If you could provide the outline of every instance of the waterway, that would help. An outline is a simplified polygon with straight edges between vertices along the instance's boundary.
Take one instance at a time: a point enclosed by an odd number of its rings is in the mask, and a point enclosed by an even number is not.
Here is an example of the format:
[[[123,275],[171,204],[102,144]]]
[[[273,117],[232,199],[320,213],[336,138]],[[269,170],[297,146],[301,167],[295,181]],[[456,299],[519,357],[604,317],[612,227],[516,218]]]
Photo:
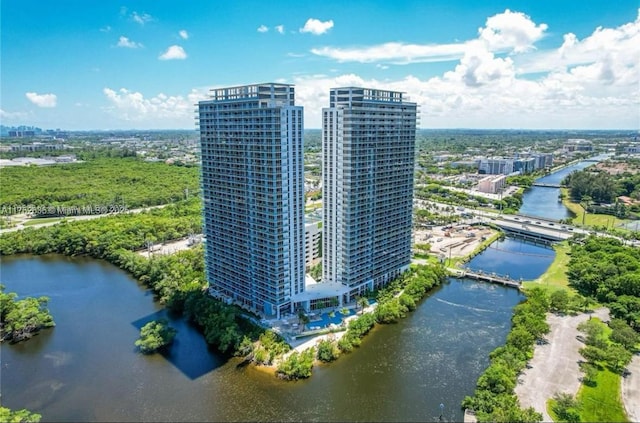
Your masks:
[[[228,360],[208,349],[200,333],[181,319],[168,316],[148,291],[127,274],[109,263],[88,259],[50,255],[1,257],[1,280],[9,292],[17,292],[21,296],[48,296],[57,327],[42,332],[29,341],[13,345],[2,344],[0,367],[2,404],[13,409],[27,408],[42,415],[46,421],[438,421],[441,413],[445,421],[461,421],[462,415],[459,406],[464,396],[472,394],[478,377],[487,366],[489,352],[505,342],[513,307],[524,297],[515,289],[473,281],[452,279],[432,292],[413,313],[395,325],[378,326],[364,339],[362,347],[330,364],[316,367],[310,379],[297,382],[284,382],[252,366],[240,366],[237,359]],[[545,271],[553,259],[553,249],[506,238],[495,243],[467,264],[471,268],[526,279],[534,279]],[[167,317],[179,333],[168,354],[144,356],[138,353],[133,345],[143,324],[158,317]],[[525,197],[526,214],[550,218],[557,203],[557,189],[533,188]],[[553,196],[553,201],[540,202],[535,195]]]
[[[11,408],[26,408],[42,414],[47,421],[430,421],[438,419],[442,402],[446,420],[461,420],[459,405],[464,396],[472,394],[477,378],[488,364],[488,353],[504,341],[509,328],[512,309],[523,297],[517,290],[481,283],[453,279],[433,292],[410,316],[397,324],[378,327],[366,337],[361,348],[331,364],[317,367],[309,381],[284,382],[251,366],[239,367],[236,359],[226,360],[207,348],[197,330],[179,319],[172,319],[171,324],[178,329],[177,338],[168,355],[145,356],[136,352],[134,345],[140,327],[148,321],[165,315],[151,295],[126,273],[107,263],[88,259],[50,255],[2,257],[2,280],[8,290],[23,296],[50,296],[49,307],[58,325],[26,342],[2,346],[2,404]]]
[[[523,196],[523,204],[519,211],[520,214],[558,220],[574,217],[572,213],[558,200],[560,193],[560,188],[538,187],[535,186],[525,192]],[[558,171],[540,178],[535,182],[551,184],[560,184],[563,179],[573,171],[581,170],[595,163],[583,161],[578,163],[564,168]]]

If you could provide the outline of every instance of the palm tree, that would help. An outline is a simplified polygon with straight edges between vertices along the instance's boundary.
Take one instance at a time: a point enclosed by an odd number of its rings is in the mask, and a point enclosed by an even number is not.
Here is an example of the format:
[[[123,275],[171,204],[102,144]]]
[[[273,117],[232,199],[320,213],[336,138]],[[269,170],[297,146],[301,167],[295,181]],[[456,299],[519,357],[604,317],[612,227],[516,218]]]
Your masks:
[[[582,225],[585,225],[585,219],[587,212],[587,211],[590,206],[592,202],[592,197],[588,195],[583,195],[580,203],[584,210],[582,221]]]
[[[310,320],[308,316],[306,314],[304,310],[305,309],[300,308],[299,310],[298,308],[298,316],[299,322],[301,326],[301,331],[304,331],[306,324],[308,324]]]
[[[369,306],[369,302],[367,298],[365,297],[359,297],[356,302],[356,309],[359,307],[361,307],[363,312],[364,312],[364,309]]]

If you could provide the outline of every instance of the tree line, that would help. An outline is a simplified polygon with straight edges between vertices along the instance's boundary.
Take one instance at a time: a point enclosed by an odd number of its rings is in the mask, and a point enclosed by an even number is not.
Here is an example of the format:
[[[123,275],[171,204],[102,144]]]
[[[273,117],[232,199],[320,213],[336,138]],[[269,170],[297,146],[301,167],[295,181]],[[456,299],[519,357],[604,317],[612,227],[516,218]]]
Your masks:
[[[490,353],[490,365],[479,378],[473,395],[465,397],[462,403],[462,408],[470,409],[474,411],[479,422],[538,422],[542,420],[542,414],[537,412],[531,407],[525,409],[521,408],[519,401],[514,391],[519,373],[525,368],[527,362],[533,356],[534,342],[543,340],[544,335],[548,333],[550,329],[546,319],[546,314],[550,306],[548,294],[540,288],[536,287],[526,291],[527,299],[515,307],[512,319],[512,326],[507,338],[505,345],[499,347]]]
[[[635,330],[640,332],[640,249],[623,245],[621,241],[614,238],[589,236],[581,243],[575,243],[572,247],[567,273],[570,286],[574,287],[579,293],[607,305],[614,317],[621,319],[631,326]]]
[[[569,190],[569,194],[572,201],[578,203],[583,203],[586,208],[591,211],[594,206],[598,204],[615,204],[618,196],[626,196],[640,201],[640,173],[633,174],[628,171],[618,175],[612,175],[605,171],[590,168],[579,171],[575,171],[569,174],[562,182]],[[607,214],[614,214],[620,217],[627,217],[628,211],[637,213],[640,212],[640,205],[625,206],[621,204],[616,208],[612,210]],[[601,207],[592,212],[603,213],[607,213],[607,210]]]
[[[52,214],[60,215],[60,211],[75,210],[102,209],[118,205],[129,209],[169,203],[183,199],[188,195],[197,195],[200,189],[199,182],[199,169],[194,167],[171,166],[164,163],[152,163],[131,157],[121,158],[100,157],[86,162],[33,167],[19,166],[2,168],[2,189],[0,193],[0,207],[7,215],[23,206],[33,206],[38,210],[51,210]]]

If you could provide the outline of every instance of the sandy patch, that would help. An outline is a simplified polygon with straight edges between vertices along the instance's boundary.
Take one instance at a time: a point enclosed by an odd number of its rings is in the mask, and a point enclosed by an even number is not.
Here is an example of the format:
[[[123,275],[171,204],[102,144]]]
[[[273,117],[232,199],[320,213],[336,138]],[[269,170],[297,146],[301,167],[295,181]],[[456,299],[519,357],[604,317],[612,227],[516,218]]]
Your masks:
[[[487,227],[477,226],[455,225],[450,229],[446,229],[442,227],[435,227],[430,230],[415,229],[415,243],[427,243],[431,244],[431,253],[444,258],[459,258],[464,257],[472,253],[485,239],[493,235],[498,232]]]

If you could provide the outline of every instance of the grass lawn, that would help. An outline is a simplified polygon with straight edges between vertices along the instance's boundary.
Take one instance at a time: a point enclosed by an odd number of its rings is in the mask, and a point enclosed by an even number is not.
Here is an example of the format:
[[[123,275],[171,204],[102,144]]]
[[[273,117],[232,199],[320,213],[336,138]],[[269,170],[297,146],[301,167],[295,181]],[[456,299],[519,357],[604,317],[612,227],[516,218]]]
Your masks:
[[[610,228],[618,227],[618,226],[627,222],[614,216],[603,214],[595,214],[587,213],[584,219],[584,226],[600,226]],[[572,224],[578,226],[583,225],[583,221],[584,209],[580,204],[571,202],[568,195],[568,190],[562,187],[562,191],[565,196],[563,199],[563,203],[570,211],[576,215],[573,219]]]
[[[621,376],[605,368],[597,373],[595,386],[582,385],[578,393],[577,398],[582,405],[580,411],[581,421],[590,422],[628,422],[621,399]]]
[[[545,273],[535,280],[533,281],[527,281],[523,283],[523,288],[530,288],[536,286],[550,290],[565,289],[575,292],[575,290],[568,286],[568,279],[566,275],[567,268],[570,258],[569,252],[571,251],[571,248],[566,241],[553,245],[556,254],[554,260]]]
[[[60,221],[64,218],[58,217],[52,217],[50,218],[36,218],[28,220],[23,223],[23,226],[28,226],[40,224],[44,223],[48,223],[53,222]]]

